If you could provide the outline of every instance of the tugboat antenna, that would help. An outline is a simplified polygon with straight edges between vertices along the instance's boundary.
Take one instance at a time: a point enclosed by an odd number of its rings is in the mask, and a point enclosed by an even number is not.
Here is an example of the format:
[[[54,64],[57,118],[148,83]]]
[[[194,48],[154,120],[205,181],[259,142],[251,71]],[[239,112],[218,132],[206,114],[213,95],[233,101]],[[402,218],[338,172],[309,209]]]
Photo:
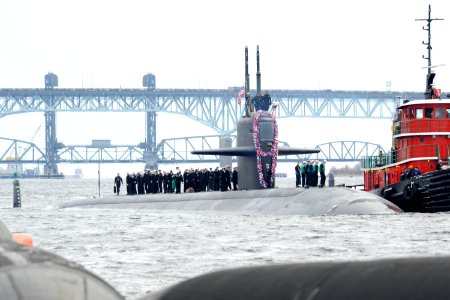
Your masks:
[[[434,20],[445,20],[441,18],[436,18],[432,19],[431,16],[431,5],[429,5],[428,18],[426,19],[415,19],[415,21],[427,21],[427,28],[423,27],[424,30],[428,31],[428,41],[426,44],[423,40],[422,43],[422,44],[427,45],[428,55],[428,57],[422,56],[423,58],[428,60],[428,75],[430,75],[432,66],[431,63],[431,52],[432,48],[431,43],[431,22]]]

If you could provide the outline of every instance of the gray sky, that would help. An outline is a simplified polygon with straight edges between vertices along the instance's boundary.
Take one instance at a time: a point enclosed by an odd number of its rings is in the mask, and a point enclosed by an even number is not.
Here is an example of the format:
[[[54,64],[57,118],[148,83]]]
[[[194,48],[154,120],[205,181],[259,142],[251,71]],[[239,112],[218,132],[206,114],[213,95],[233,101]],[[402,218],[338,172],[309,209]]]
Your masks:
[[[426,32],[420,29],[425,22],[414,22],[415,18],[427,18],[428,3],[432,3],[432,16],[449,20],[433,22],[433,64],[447,63],[450,44],[446,35],[450,30],[450,4],[445,0],[384,0],[370,1],[348,0],[324,0],[312,1],[294,0],[264,1],[157,0],[153,1],[143,0],[120,1],[116,0],[79,0],[75,1],[57,0],[3,0],[0,5],[0,39],[2,43],[0,50],[0,87],[43,87],[43,76],[50,71],[59,75],[60,87],[129,88],[141,88],[143,75],[150,71],[156,75],[158,88],[224,88],[243,84],[243,49],[248,44],[251,54],[260,44],[263,86],[268,89],[334,89],[385,90],[387,81],[392,81],[392,90],[422,91],[424,84],[423,66],[427,63],[421,57],[426,50],[421,41],[426,39]],[[448,67],[441,70],[437,80],[448,78]],[[250,68],[255,67],[252,60]]]
[[[156,88],[226,88],[230,86],[242,86],[244,82],[244,47],[249,45],[250,59],[251,87],[255,87],[255,58],[256,45],[260,45],[263,89],[385,90],[387,81],[391,81],[391,89],[395,91],[423,91],[425,86],[425,61],[426,47],[420,43],[426,40],[426,32],[421,29],[426,23],[413,20],[427,17],[428,4],[432,4],[432,17],[446,19],[432,23],[433,64],[447,64],[439,69],[435,82],[443,91],[450,91],[449,53],[450,5],[447,0],[380,0],[376,1],[336,0],[305,1],[301,0],[256,1],[230,0],[225,1],[197,0],[130,0],[126,1],[110,0],[3,0],[0,5],[0,88],[44,88],[44,76],[48,71],[59,75],[59,88],[142,88],[142,75],[150,72],[156,75]],[[144,139],[144,117],[133,114],[59,114],[57,116],[57,137],[66,144],[89,143],[93,139],[111,139],[113,143],[126,143],[135,144]],[[311,127],[312,120],[280,120],[280,139],[287,140],[294,146],[310,146],[337,140],[362,140],[368,135],[355,131],[355,122],[340,120],[316,120],[308,136],[295,136],[299,128]],[[0,117],[0,137],[31,139],[40,146],[44,143],[43,115],[39,114]],[[175,116],[161,113],[158,117],[158,139],[192,134],[182,129],[198,125],[198,133],[213,134],[211,130],[181,116]],[[386,133],[373,137],[377,143],[390,143],[389,122],[368,121],[361,127],[370,128],[377,126]],[[135,132],[126,134],[122,128],[131,123],[137,127]],[[175,130],[169,124],[175,125],[185,122]]]

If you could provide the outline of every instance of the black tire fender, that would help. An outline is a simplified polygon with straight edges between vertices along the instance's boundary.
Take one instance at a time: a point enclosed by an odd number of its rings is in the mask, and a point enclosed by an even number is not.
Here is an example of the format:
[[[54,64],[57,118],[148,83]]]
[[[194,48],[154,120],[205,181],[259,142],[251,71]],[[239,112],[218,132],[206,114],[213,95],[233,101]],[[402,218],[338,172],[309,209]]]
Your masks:
[[[416,184],[409,184],[407,185],[406,185],[403,191],[403,195],[406,200],[409,200],[413,198],[415,194],[417,189],[415,185]]]

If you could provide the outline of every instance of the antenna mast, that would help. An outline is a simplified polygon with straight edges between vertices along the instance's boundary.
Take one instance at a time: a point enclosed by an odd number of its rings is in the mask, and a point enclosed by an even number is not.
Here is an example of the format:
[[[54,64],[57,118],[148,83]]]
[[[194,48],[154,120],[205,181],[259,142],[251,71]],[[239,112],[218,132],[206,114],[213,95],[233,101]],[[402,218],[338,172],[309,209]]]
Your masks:
[[[249,80],[248,61],[248,48],[246,45],[245,50],[245,112],[247,117],[249,117],[251,112],[250,101],[251,96],[250,95],[250,84]]]
[[[428,16],[428,18],[426,19],[415,19],[415,21],[427,21],[427,28],[423,27],[423,30],[426,30],[428,33],[428,41],[426,44],[423,40],[422,43],[423,45],[427,45],[428,55],[428,57],[423,56],[421,57],[428,60],[428,75],[432,74],[431,73],[431,52],[432,48],[431,43],[431,22],[434,20],[445,20],[441,18],[436,18],[432,19],[431,16],[431,5],[429,5]]]
[[[256,75],[257,79],[257,94],[258,96],[261,92],[261,81],[260,64],[259,45],[257,45],[257,71]]]
[[[246,97],[250,90],[249,81],[248,63],[248,48],[246,45],[245,50],[245,89]]]

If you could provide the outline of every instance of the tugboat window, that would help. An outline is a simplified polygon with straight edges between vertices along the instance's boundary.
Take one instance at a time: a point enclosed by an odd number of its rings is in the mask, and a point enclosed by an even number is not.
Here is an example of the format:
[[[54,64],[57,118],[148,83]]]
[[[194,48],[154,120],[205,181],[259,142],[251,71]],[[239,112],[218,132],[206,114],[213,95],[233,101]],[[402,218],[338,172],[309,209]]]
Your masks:
[[[444,118],[444,108],[436,108],[436,117],[437,119],[441,119]]]
[[[416,112],[416,118],[418,119],[422,119],[423,117],[423,109],[417,109]]]
[[[426,108],[425,111],[425,118],[432,118],[433,108]]]
[[[450,118],[450,108],[447,108],[446,111],[446,118]]]
[[[414,119],[414,108],[410,108],[410,119]]]

